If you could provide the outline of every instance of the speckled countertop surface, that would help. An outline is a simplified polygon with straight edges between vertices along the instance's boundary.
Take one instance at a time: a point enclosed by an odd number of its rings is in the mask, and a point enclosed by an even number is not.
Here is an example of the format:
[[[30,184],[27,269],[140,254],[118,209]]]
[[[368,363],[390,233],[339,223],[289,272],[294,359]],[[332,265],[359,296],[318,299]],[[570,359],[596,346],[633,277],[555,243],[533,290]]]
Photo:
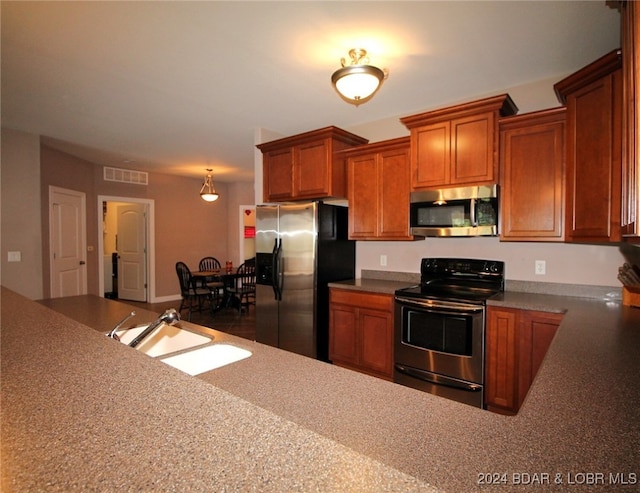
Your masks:
[[[232,342],[254,352],[252,357],[194,378],[118,344],[71,320],[3,289],[2,294],[2,491],[151,491],[430,491],[430,484],[439,491],[458,492],[491,491],[638,491],[640,487],[640,392],[636,383],[640,372],[640,309],[580,298],[507,293],[495,304],[567,312],[519,415],[511,417],[501,416],[236,337]],[[86,299],[55,307],[98,330],[106,330],[127,311],[126,305],[98,298],[98,304],[118,308],[108,312],[108,321],[92,318]],[[360,288],[387,293],[379,284],[364,283]],[[498,481],[493,485],[477,484],[488,478]]]

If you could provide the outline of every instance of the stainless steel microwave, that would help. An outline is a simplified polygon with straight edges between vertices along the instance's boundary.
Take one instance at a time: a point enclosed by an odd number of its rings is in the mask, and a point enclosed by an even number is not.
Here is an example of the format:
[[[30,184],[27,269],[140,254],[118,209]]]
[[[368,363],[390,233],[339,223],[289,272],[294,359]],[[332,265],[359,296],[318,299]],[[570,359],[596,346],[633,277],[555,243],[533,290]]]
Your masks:
[[[416,237],[451,236],[497,236],[499,232],[498,227],[498,184],[412,192],[410,196],[410,220],[411,234]]]

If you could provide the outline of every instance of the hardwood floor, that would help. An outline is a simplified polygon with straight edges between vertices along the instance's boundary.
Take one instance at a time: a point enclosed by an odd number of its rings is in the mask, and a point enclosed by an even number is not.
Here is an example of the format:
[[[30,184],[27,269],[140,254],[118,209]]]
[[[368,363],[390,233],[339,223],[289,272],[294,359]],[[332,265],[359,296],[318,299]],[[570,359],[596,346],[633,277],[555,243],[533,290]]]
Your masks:
[[[191,322],[251,340],[255,340],[255,306],[250,306],[248,310],[244,308],[241,313],[235,308],[225,308],[212,314],[207,310],[200,312],[193,312],[191,318]],[[153,304],[122,300],[117,301],[140,307],[155,312],[159,314],[170,308],[178,309],[180,305],[180,300]],[[188,311],[184,308],[181,315],[184,320],[187,320]]]

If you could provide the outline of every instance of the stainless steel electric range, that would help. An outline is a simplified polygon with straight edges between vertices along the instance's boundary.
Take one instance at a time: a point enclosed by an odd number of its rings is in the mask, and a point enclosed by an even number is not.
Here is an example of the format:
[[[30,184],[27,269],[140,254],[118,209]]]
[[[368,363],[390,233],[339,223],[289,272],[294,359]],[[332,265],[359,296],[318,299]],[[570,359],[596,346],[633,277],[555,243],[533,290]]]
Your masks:
[[[421,262],[421,281],[419,285],[395,291],[394,382],[478,407],[484,407],[484,355],[486,300],[504,290],[504,262],[492,260],[441,258],[423,258]]]

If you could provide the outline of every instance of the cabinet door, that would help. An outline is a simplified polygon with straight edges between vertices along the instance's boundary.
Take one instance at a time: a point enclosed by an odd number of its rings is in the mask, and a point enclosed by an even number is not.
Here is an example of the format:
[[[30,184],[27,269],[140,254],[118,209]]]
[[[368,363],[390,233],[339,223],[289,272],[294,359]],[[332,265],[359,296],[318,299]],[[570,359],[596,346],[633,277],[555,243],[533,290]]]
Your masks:
[[[487,408],[491,410],[504,410],[514,414],[517,410],[518,391],[517,387],[518,383],[518,339],[517,314],[516,310],[488,307],[487,312],[486,340],[485,345],[486,362],[485,375],[485,400]]]
[[[378,184],[379,194],[378,217],[378,237],[386,239],[410,239],[409,226],[409,200],[410,190],[409,179],[410,175],[409,168],[409,157],[407,148],[393,150],[381,152],[378,157]],[[373,209],[370,204],[369,208]]]
[[[564,193],[564,168],[565,148],[564,144],[566,113],[564,107],[548,111],[538,112],[534,114],[508,118],[501,121],[500,144],[501,200],[501,240],[563,241]]]
[[[378,233],[378,178],[376,153],[351,157],[347,162],[349,213],[349,239],[375,238]]]
[[[520,346],[519,377],[519,390],[518,405],[522,404],[531,385],[536,376],[546,354],[556,333],[563,316],[559,314],[531,311],[523,311],[521,315]]]
[[[470,184],[478,184],[483,182],[494,183],[497,178],[497,157],[494,152],[496,135],[496,120],[493,112],[489,112],[464,118],[456,119],[451,122],[451,166],[449,183],[453,185]]]
[[[315,198],[330,195],[330,178],[329,165],[331,157],[328,154],[329,148],[325,140],[319,140],[313,142],[302,144],[296,147],[296,154],[294,162],[294,193],[296,198]]]
[[[358,365],[358,346],[356,308],[348,306],[332,303],[330,308],[329,359],[335,363],[345,363],[351,365]]]
[[[264,156],[263,165],[264,174],[263,178],[264,182],[264,188],[263,192],[266,201],[276,201],[285,199],[289,199],[293,197],[293,169],[294,153],[292,148],[286,148],[269,152]]]
[[[640,16],[637,9],[637,2],[619,2],[622,18],[622,37],[623,105],[622,126],[624,134],[623,140],[624,144],[623,150],[622,217],[622,233],[631,237],[637,242],[640,235],[640,226],[638,222],[640,215],[640,164],[638,160],[640,156],[640,126],[638,122],[640,115],[640,98],[637,94],[640,83]]]
[[[390,380],[393,378],[393,305],[394,301],[391,295],[338,289],[330,288],[330,296],[329,359],[334,363],[365,373]]]
[[[577,90],[567,97],[568,119],[567,163],[567,241],[618,241],[620,236],[621,193],[620,189],[621,157],[620,125],[616,123],[616,118],[621,118],[619,100],[621,79],[619,70],[613,74],[603,77]]]
[[[451,129],[450,122],[446,121],[415,128],[411,130],[411,181],[412,189],[430,188],[450,184],[450,165],[451,161],[450,150],[450,139]]]
[[[359,362],[360,366],[375,373],[379,373],[384,376],[388,377],[392,377],[392,351],[390,350],[393,340],[393,324],[392,315],[390,312],[360,308],[359,310],[358,323],[359,327],[358,332],[360,336],[359,347],[360,345],[360,358]]]

